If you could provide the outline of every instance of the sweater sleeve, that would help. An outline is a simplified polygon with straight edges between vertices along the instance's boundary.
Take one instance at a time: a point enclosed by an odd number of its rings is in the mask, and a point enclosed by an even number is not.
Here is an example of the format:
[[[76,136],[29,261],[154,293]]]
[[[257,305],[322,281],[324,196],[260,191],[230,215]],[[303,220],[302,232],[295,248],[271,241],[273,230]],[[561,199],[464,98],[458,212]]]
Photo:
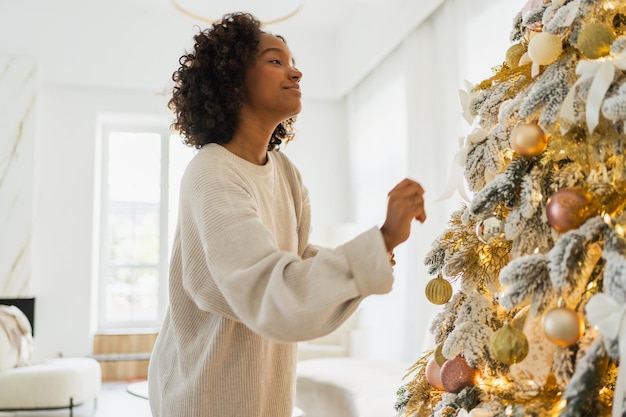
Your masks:
[[[228,316],[241,322],[257,333],[277,341],[288,342],[307,340],[327,334],[336,328],[352,314],[364,297],[373,294],[382,294],[390,291],[393,279],[381,233],[374,227],[334,250],[308,246],[302,256],[279,249],[272,234],[259,217],[254,199],[245,189],[245,184],[229,180],[217,175],[196,175],[183,191],[187,193],[187,215],[182,218],[181,241],[187,273],[183,277],[184,286],[200,309]],[[209,275],[197,273],[205,268]],[[216,308],[225,303],[229,308]]]

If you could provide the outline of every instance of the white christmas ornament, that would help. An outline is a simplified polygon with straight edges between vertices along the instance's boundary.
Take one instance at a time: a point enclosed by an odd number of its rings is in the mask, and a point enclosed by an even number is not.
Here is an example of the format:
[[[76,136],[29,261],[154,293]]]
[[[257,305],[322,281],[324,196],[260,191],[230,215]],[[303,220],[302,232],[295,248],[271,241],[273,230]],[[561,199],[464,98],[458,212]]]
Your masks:
[[[560,55],[562,51],[562,42],[560,38],[553,34],[545,32],[539,33],[530,40],[528,47],[528,55],[533,62],[532,75],[533,77],[539,74],[539,66],[551,65]]]

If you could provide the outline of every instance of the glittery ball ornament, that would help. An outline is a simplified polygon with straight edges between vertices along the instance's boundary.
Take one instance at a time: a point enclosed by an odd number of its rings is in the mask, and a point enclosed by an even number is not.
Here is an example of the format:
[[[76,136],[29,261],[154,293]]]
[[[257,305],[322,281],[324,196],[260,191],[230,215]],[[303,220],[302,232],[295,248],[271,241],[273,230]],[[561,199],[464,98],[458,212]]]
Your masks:
[[[445,390],[441,380],[441,376],[440,374],[441,368],[433,355],[428,361],[426,366],[425,373],[426,379],[431,386],[436,389],[440,391],[444,391]]]
[[[567,187],[561,189],[555,193],[548,199],[546,207],[546,214],[549,225],[558,232],[563,233],[577,228],[592,216],[596,214],[598,207],[597,202],[591,194],[581,187]]]
[[[439,277],[433,279],[428,282],[425,289],[425,293],[427,298],[430,302],[434,304],[439,305],[447,303],[450,299],[452,295],[453,291],[451,284],[441,275],[437,276]]]
[[[489,347],[492,355],[495,359],[505,364],[510,365],[520,362],[527,356],[529,349],[529,345],[528,340],[523,332],[513,327],[507,322],[504,326],[492,334]]]
[[[543,66],[552,64],[561,54],[563,49],[561,39],[557,36],[553,34],[545,32],[539,33],[531,39],[528,45],[528,52],[529,56],[533,62]]]
[[[476,228],[476,235],[479,240],[483,243],[490,245],[498,239],[504,236],[503,229],[502,221],[497,217],[493,216],[489,216],[477,223]]]
[[[601,22],[594,22],[583,27],[578,36],[576,47],[584,56],[590,59],[596,59],[608,55],[610,52],[611,45],[615,39],[615,34],[613,29],[609,24]]]
[[[517,154],[529,157],[539,155],[546,149],[548,141],[548,136],[539,125],[532,123],[521,123],[514,128],[510,136],[510,143],[511,147]]]
[[[525,48],[520,42],[511,46],[506,52],[505,57],[505,61],[508,67],[512,69],[519,67],[520,60],[522,56],[526,52]]]
[[[584,317],[576,311],[565,307],[556,307],[547,311],[542,320],[542,325],[544,334],[548,340],[557,345],[563,347],[569,346],[577,342],[583,336],[585,329]]]
[[[448,360],[442,365],[440,375],[443,386],[446,392],[454,393],[458,393],[466,387],[468,386],[475,385],[479,372],[479,371],[470,367],[462,356],[457,356],[456,358]]]

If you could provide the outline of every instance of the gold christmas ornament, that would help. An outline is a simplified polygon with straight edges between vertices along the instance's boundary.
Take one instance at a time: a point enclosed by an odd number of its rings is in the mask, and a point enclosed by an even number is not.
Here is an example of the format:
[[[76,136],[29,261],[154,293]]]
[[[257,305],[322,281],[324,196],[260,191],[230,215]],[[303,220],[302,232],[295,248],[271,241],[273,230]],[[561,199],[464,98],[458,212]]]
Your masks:
[[[495,359],[505,364],[510,365],[520,362],[527,356],[529,349],[529,344],[525,334],[521,331],[513,327],[507,322],[506,322],[504,326],[492,334],[490,341],[490,352]]]
[[[609,54],[611,45],[615,39],[615,34],[611,25],[603,22],[594,22],[583,27],[579,34],[576,47],[584,56],[590,59],[596,59],[605,56]]]
[[[546,213],[548,224],[558,232],[563,233],[577,228],[596,213],[598,209],[598,203],[591,194],[581,187],[565,187],[553,194],[548,200],[546,206]]]
[[[492,244],[495,240],[503,237],[504,235],[502,222],[499,218],[494,216],[491,216],[484,219],[477,223],[475,231],[478,239],[483,243],[488,245]]]
[[[520,60],[522,56],[526,51],[524,45],[520,43],[518,43],[511,46],[507,51],[505,57],[505,61],[508,67],[512,69],[519,67]]]
[[[557,36],[553,34],[545,32],[540,32],[530,39],[528,46],[528,55],[533,62],[543,66],[545,65],[549,65],[555,61],[560,55],[563,49],[561,39]]]
[[[457,356],[456,358],[446,361],[441,368],[440,375],[442,384],[446,392],[458,393],[464,388],[468,386],[475,385],[479,372],[479,371],[470,367],[462,356]]]
[[[428,282],[425,291],[426,296],[429,301],[434,304],[439,305],[444,304],[448,302],[452,296],[453,290],[451,285],[441,274],[437,276],[439,277],[433,279]]]
[[[436,389],[440,391],[444,391],[445,390],[441,380],[441,376],[440,374],[441,368],[433,355],[428,361],[426,366],[425,373],[426,379],[431,386]]]
[[[434,352],[434,356],[436,361],[439,366],[443,365],[447,359],[443,354],[442,352],[443,348],[443,343],[439,343],[441,344],[438,344]]]
[[[544,334],[548,340],[557,345],[563,347],[569,346],[577,342],[583,336],[585,329],[584,317],[576,311],[562,306],[550,309],[543,317],[542,324]]]
[[[515,127],[511,133],[510,140],[510,144],[513,150],[520,155],[525,156],[535,156],[541,154],[546,149],[548,141],[548,136],[539,125],[532,123],[521,123]]]

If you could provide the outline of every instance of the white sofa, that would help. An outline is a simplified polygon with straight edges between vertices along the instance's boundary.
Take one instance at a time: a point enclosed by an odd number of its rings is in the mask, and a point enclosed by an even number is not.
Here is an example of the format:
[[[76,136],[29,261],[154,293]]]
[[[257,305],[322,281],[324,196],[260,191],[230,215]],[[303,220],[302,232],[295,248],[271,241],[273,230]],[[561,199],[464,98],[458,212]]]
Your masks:
[[[68,408],[71,417],[74,407],[92,400],[96,403],[101,387],[101,366],[94,358],[59,358],[35,363],[31,363],[32,345],[32,326],[28,317],[15,305],[3,304],[0,299],[0,412],[30,411],[60,409]]]
[[[17,367],[0,371],[0,411],[27,411],[61,409],[67,408],[71,417],[73,414],[73,408],[89,401],[94,401],[94,406],[100,393],[101,385],[101,369],[99,364],[96,360],[89,358],[59,358],[38,363],[27,366]]]

